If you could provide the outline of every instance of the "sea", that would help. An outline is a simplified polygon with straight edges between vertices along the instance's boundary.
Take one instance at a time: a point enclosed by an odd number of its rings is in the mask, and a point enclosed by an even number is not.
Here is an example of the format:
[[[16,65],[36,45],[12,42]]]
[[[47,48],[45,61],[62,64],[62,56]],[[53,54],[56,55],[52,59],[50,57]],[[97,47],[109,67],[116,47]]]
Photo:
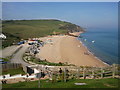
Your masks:
[[[85,33],[80,34],[80,36],[78,38],[88,50],[98,58],[104,62],[110,65],[114,64],[118,64],[118,30],[116,29],[87,29]]]

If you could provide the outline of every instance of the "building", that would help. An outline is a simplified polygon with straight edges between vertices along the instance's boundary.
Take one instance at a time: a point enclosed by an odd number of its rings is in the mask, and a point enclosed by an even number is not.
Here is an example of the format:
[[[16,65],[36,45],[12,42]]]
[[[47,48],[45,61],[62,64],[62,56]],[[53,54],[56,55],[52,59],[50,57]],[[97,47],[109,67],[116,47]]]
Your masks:
[[[0,35],[0,39],[6,39],[6,36],[5,35],[1,33]]]

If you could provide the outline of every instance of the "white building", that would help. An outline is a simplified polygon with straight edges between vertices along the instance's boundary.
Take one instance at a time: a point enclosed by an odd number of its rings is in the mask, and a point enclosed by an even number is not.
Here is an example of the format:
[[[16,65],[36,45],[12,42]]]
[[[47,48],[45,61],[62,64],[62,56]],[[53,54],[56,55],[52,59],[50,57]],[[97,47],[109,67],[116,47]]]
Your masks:
[[[29,39],[28,43],[38,43],[38,41],[30,40]]]
[[[1,33],[0,36],[1,39],[6,39],[6,36],[5,35]]]

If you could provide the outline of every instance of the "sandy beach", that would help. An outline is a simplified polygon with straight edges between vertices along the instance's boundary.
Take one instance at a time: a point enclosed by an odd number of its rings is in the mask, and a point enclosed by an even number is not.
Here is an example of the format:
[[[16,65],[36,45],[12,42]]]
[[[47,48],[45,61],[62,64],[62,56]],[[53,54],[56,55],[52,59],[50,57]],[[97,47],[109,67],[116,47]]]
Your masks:
[[[40,48],[40,52],[35,56],[38,57],[42,59],[45,59],[50,62],[54,62],[56,63],[61,62],[65,63],[66,62],[69,64],[73,64],[77,66],[89,66],[102,67],[107,66],[106,64],[97,58],[89,52],[87,48],[85,48],[81,42],[82,41],[77,40],[77,38],[72,36],[64,35],[55,35],[57,36],[44,37],[39,39],[44,41],[47,43],[42,47]],[[74,33],[74,35],[78,35],[81,33],[77,34],[79,33]],[[47,42],[50,40],[49,39],[53,42],[51,43]]]

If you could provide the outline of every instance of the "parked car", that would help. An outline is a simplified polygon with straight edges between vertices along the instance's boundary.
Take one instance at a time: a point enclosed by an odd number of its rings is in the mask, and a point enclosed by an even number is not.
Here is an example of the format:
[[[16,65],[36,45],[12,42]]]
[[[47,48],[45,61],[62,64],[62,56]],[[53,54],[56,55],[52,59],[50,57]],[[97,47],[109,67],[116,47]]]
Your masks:
[[[0,64],[5,64],[9,62],[3,61],[5,60],[0,59]]]
[[[16,44],[20,45],[26,43],[23,41],[21,41]]]
[[[33,45],[35,43],[28,43],[28,45]]]

